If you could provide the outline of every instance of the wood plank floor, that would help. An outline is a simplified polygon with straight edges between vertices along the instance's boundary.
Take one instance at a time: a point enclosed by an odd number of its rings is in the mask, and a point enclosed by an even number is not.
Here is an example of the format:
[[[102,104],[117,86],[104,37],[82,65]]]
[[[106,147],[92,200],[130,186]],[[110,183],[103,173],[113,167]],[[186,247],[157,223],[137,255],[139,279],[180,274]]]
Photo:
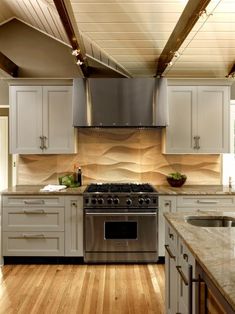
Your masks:
[[[6,265],[0,269],[0,313],[9,314],[15,313],[20,314],[68,313],[89,314],[159,314],[164,313],[164,265],[149,264],[147,265]]]

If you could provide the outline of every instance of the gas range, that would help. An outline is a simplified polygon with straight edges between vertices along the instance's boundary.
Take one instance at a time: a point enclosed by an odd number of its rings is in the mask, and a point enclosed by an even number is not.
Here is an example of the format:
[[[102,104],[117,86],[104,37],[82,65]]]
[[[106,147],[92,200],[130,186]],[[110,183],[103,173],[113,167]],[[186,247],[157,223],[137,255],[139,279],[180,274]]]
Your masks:
[[[152,207],[156,208],[158,204],[158,193],[153,186],[147,183],[142,184],[136,183],[105,183],[101,184],[90,184],[84,192],[84,207],[87,208],[128,208],[132,208],[147,209]]]
[[[84,258],[85,262],[153,262],[157,261],[158,255],[157,243],[158,213],[158,192],[148,183],[143,184],[123,183],[107,183],[103,184],[90,184],[84,192]]]

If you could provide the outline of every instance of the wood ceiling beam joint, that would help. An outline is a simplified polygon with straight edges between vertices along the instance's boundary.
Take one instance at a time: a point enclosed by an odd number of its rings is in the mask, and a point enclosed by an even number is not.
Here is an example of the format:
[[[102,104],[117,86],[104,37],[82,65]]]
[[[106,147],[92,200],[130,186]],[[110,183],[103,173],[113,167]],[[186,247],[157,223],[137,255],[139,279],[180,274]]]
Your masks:
[[[164,72],[167,67],[171,62],[173,58],[175,53],[177,52],[184,41],[198,20],[207,7],[211,0],[189,0],[184,9],[178,21],[167,42],[159,58],[157,68],[156,75],[157,77],[162,76]]]

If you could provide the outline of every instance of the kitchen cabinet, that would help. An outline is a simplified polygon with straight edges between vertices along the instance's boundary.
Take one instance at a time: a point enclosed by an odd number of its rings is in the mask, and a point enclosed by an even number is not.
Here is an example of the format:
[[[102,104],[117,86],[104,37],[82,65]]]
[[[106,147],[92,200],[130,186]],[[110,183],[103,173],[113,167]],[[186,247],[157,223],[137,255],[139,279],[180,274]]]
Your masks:
[[[165,239],[166,256],[165,261],[165,274],[166,278],[165,283],[165,302],[166,310],[165,308],[167,314],[175,313],[188,314],[196,314],[196,289],[194,281],[196,272],[195,267],[196,263],[194,258],[182,240],[178,235],[174,229],[166,222]]]
[[[83,199],[82,195],[67,196],[49,195],[51,196],[33,195],[3,195],[2,200],[2,234],[3,256],[78,256],[83,257]]]
[[[198,292],[197,313],[200,314],[234,314],[234,310],[232,309],[230,305],[227,301],[219,291],[209,277],[197,262],[196,267],[196,273],[199,280],[198,287]]]
[[[165,256],[165,249],[164,245],[165,243],[165,222],[164,215],[163,217],[164,212],[172,212],[176,211],[176,196],[171,196],[165,195],[167,196],[159,196],[159,201],[158,220],[158,253],[159,257],[161,257]]]
[[[235,205],[235,197],[232,195],[220,195],[222,196],[213,195],[197,196],[191,195],[183,196],[177,196],[176,205],[176,211],[211,211],[222,210],[227,211],[232,210],[233,212]]]
[[[66,196],[65,199],[65,256],[83,256],[83,196]]]
[[[167,154],[174,154],[189,153],[200,154],[205,153],[210,154],[229,153],[229,119],[230,97],[230,86],[168,86],[169,112],[169,124],[166,128],[164,135],[164,147],[163,152]]]
[[[75,144],[74,129],[72,126],[72,86],[10,86],[10,149],[11,153],[22,154],[40,154],[75,153]]]
[[[178,302],[177,297],[178,291],[177,278],[178,278],[176,266],[177,260],[176,261],[177,243],[177,238],[176,234],[173,230],[169,225],[166,226],[165,235],[165,243],[166,241],[165,247],[166,251],[165,264],[165,310],[166,314],[175,314],[177,311],[178,306],[177,304]]]
[[[3,245],[3,256],[64,256],[64,198],[61,196],[52,196],[44,197],[23,195],[25,196],[3,196],[3,223],[2,221],[3,237],[2,243]]]

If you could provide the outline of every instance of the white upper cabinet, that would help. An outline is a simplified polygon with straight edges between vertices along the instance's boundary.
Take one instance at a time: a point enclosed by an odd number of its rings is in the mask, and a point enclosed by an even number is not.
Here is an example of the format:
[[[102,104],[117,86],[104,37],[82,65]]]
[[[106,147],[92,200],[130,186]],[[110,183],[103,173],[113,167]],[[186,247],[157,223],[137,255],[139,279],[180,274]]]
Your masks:
[[[32,154],[75,153],[75,148],[74,129],[72,126],[72,86],[10,86],[10,142],[11,140],[10,147],[11,153],[24,154]]]
[[[168,86],[169,112],[169,125],[166,129],[165,134],[165,142],[164,153],[174,154],[189,153],[206,153],[210,154],[227,153],[229,152],[229,95],[230,86]]]

